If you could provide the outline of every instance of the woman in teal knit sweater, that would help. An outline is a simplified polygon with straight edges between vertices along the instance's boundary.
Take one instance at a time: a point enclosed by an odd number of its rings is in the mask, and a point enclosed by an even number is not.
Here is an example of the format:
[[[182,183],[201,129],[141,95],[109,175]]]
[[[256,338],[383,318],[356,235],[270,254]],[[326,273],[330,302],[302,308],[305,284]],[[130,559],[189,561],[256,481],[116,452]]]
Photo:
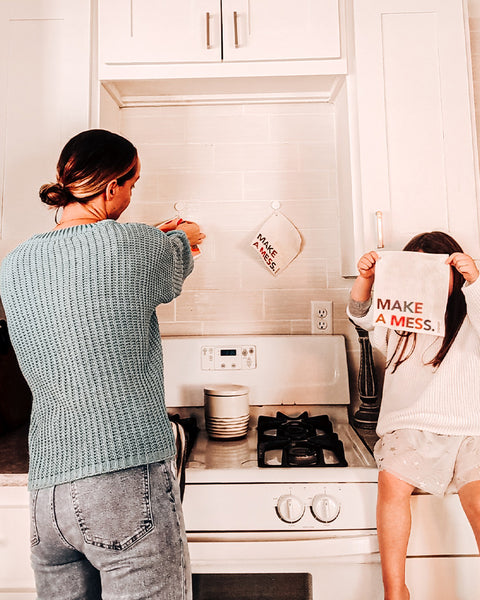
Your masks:
[[[8,320],[12,343],[33,396],[29,441],[29,487],[31,494],[32,560],[39,600],[110,600],[183,599],[191,597],[189,560],[178,487],[171,463],[176,449],[165,406],[161,342],[155,308],[176,298],[194,265],[190,247],[201,242],[204,236],[195,223],[183,223],[167,233],[145,224],[116,222],[130,202],[132,190],[141,173],[136,148],[125,138],[104,130],[88,130],[72,138],[63,149],[57,167],[57,183],[41,186],[40,197],[45,204],[62,209],[60,220],[52,232],[36,235],[13,250],[4,260],[0,272],[0,291]]]

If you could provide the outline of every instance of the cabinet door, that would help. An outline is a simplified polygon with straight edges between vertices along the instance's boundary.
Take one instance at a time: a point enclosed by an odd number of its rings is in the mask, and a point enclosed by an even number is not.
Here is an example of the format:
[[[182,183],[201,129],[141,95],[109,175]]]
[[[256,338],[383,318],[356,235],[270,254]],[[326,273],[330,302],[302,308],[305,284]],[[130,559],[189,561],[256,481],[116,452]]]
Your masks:
[[[221,15],[220,0],[149,0],[99,0],[98,6],[99,38],[99,58],[101,64],[163,63],[202,62],[221,60]]]
[[[61,0],[3,0],[0,4],[0,88],[2,92],[0,99],[0,187],[1,193],[0,256],[19,241],[35,233],[52,228],[54,224],[53,214],[39,199],[38,190],[43,183],[54,180],[56,163],[62,147],[69,137],[88,126],[90,68],[90,1],[84,0],[68,3]]]
[[[340,58],[340,37],[338,0],[298,0],[294,2],[287,0],[222,0],[223,30],[223,57],[225,61],[250,61]]]
[[[30,565],[30,521],[28,503],[28,493],[24,487],[0,487],[0,597],[16,598],[16,593],[21,593],[22,598],[32,597],[35,588],[33,571]]]
[[[363,252],[376,247],[375,212],[382,211],[385,247],[389,249],[400,249],[414,234],[437,229],[450,233],[464,246],[465,250],[479,257],[479,229],[477,195],[477,164],[474,134],[470,68],[463,2],[459,0],[356,0],[353,4],[355,35],[355,52],[359,147],[358,155],[361,183],[361,200],[363,211],[363,248],[358,248],[357,258]]]

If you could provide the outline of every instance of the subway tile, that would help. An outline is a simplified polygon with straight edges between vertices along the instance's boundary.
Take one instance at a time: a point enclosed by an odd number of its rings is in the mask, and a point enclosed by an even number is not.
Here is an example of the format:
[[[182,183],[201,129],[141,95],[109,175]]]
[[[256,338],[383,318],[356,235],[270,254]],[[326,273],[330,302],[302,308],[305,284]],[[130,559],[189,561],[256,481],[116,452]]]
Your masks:
[[[157,174],[158,178],[158,193],[157,200],[164,200],[168,198],[173,202],[190,201],[200,202],[207,201],[225,201],[225,202],[242,200],[243,194],[243,178],[242,173],[228,173],[181,171],[173,173],[166,171],[161,171]]]
[[[338,206],[336,196],[335,148],[333,138],[334,106],[321,103],[292,104],[174,107],[129,110],[123,120],[125,131],[137,131],[137,144],[142,162],[142,173],[125,220],[138,220],[152,224],[175,216],[175,204],[182,204],[181,215],[200,223],[207,236],[193,273],[186,281],[181,297],[157,310],[163,335],[281,334],[310,334],[310,299],[332,299],[334,303],[334,328],[347,329],[345,311],[350,284],[340,278]],[[265,220],[273,213],[272,201],[281,201],[281,210],[299,230],[304,241],[301,253],[278,278],[272,277],[250,248],[252,239]],[[168,124],[171,120],[171,130],[165,129],[166,139],[159,139],[159,131]],[[275,141],[266,141],[269,134]]]
[[[311,311],[310,304],[312,300],[318,299],[318,290],[310,289],[302,289],[300,290],[267,290],[264,292],[265,300],[265,318],[269,320],[274,320],[283,319],[287,320],[302,319],[309,319]]]
[[[167,321],[165,322],[159,322],[159,327],[162,338],[180,336],[200,336],[204,334],[202,322],[171,322]]]
[[[470,32],[470,41],[471,51],[472,57],[475,62],[478,61],[478,57],[480,53],[480,18],[476,20],[478,23],[478,29]]]
[[[336,174],[336,157],[335,148],[332,143],[319,143],[317,139],[315,142],[305,142],[299,143],[299,160],[300,170],[308,171],[317,170],[333,170]]]
[[[136,117],[122,120],[122,134],[130,140],[134,145],[138,145],[148,143],[177,143],[184,142],[186,138],[185,120],[182,116],[174,117],[169,116],[159,112],[156,116],[148,117]]]
[[[253,144],[233,144],[216,144],[214,149],[215,157],[215,169],[221,171],[295,171],[299,169],[298,147],[295,143],[272,144],[263,144],[259,143]]]
[[[242,322],[220,321],[210,321],[204,323],[204,335],[286,335],[291,334],[290,321],[246,321]]]
[[[189,142],[206,143],[230,143],[234,141],[237,143],[255,143],[263,141],[267,142],[268,138],[269,124],[267,119],[262,116],[248,115],[222,115],[218,116],[209,116],[199,119],[192,119],[188,121],[186,131],[186,137]]]
[[[279,290],[290,290],[300,288],[318,288],[326,287],[326,278],[325,263],[324,259],[303,259],[299,257],[289,264],[285,270],[276,276],[273,276],[263,263],[256,253],[252,250],[252,257],[250,261],[243,261],[241,265],[241,287],[244,289],[250,287],[251,289],[260,290],[274,289]]]
[[[254,202],[207,202],[200,205],[201,213],[205,220],[205,231],[208,235],[209,230],[221,238],[224,231],[228,232],[226,235],[230,236],[231,230],[244,231],[245,244],[248,244],[263,223],[272,213],[271,201],[264,201]]]
[[[211,171],[214,166],[214,149],[212,145],[206,144],[191,144],[184,143],[180,144],[142,144],[137,147],[142,165],[142,174],[146,172],[153,174],[158,170],[168,170],[170,169],[188,171],[203,169]]]
[[[310,288],[308,289],[284,290],[265,290],[264,294],[265,298],[265,318],[270,319],[310,319],[311,311],[311,301],[318,300],[330,300],[333,302],[334,320],[339,313],[344,316],[344,310],[348,297],[348,290],[328,290],[319,288],[315,289]]]
[[[295,335],[311,335],[311,319],[305,319],[303,320],[290,320],[290,334]]]
[[[156,309],[157,318],[159,322],[171,322],[175,321],[175,300],[167,304],[163,304],[159,305]]]
[[[329,197],[331,184],[330,182],[329,171],[289,172],[279,172],[272,171],[253,173],[249,172],[245,173],[245,199],[250,201],[263,199],[285,201],[325,198]]]
[[[304,240],[304,244],[302,252],[305,258],[309,258],[322,257],[327,259],[333,259],[338,260],[340,256],[340,251],[339,232],[334,229],[304,229],[302,232],[302,236]]]
[[[223,290],[239,290],[241,286],[240,281],[240,264],[231,260],[228,256],[220,256],[218,260],[207,260],[201,255],[195,261],[195,269],[185,282],[183,290],[192,291]]]
[[[274,142],[290,142],[294,141],[311,142],[316,142],[321,141],[325,143],[329,143],[333,145],[335,132],[333,115],[270,115],[270,140]]]
[[[321,198],[317,199],[288,201],[281,202],[280,211],[300,230],[307,229],[331,229],[336,231],[339,226],[339,221],[338,210],[336,200],[329,198],[326,199]]]
[[[231,321],[232,323],[246,321],[262,321],[264,317],[263,312],[263,299],[262,292],[240,291],[221,291],[185,291],[176,301],[176,318],[181,321]]]

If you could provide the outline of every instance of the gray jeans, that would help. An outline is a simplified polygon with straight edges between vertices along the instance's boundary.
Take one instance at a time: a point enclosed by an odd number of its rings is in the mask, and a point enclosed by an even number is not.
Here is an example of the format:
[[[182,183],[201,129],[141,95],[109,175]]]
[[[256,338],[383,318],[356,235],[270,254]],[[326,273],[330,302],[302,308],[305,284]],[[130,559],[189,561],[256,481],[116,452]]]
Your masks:
[[[189,558],[178,485],[169,461],[103,474],[40,490],[31,493],[31,529],[32,561],[39,600],[191,600],[191,579]]]

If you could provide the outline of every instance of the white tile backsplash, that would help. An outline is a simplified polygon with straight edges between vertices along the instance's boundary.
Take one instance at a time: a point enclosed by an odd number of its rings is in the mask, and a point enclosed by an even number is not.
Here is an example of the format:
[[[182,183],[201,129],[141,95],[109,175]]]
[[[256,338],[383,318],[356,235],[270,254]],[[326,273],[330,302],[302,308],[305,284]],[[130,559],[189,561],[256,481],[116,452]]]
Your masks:
[[[356,332],[346,318],[345,309],[351,282],[340,277],[340,251],[334,132],[335,122],[334,106],[321,103],[277,104],[157,107],[122,110],[122,132],[137,145],[142,163],[142,175],[136,187],[131,205],[123,217],[127,220],[140,220],[151,224],[175,216],[175,205],[182,205],[181,216],[198,220],[207,236],[193,273],[186,282],[181,296],[169,305],[157,310],[162,335],[287,334],[311,334],[310,300],[331,299],[334,305],[334,333],[345,335],[350,356],[358,351]],[[261,225],[272,213],[272,201],[281,202],[280,210],[298,227],[303,239],[302,252],[284,272],[275,278],[249,246]]]

